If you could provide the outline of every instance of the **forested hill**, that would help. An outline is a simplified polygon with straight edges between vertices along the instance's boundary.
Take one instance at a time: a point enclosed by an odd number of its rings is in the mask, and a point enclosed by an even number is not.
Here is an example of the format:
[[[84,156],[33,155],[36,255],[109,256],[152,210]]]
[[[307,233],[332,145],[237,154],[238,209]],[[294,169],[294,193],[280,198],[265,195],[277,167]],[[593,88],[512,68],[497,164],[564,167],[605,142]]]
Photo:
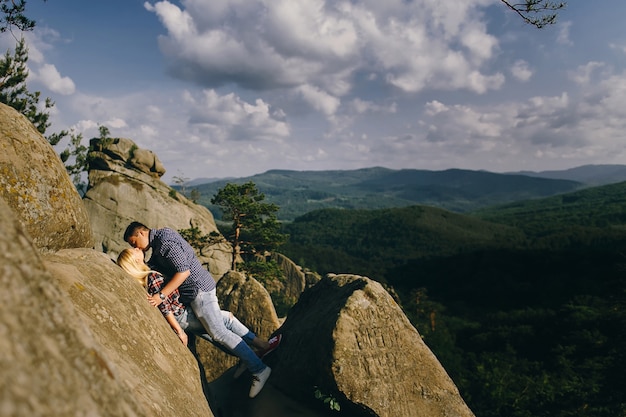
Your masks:
[[[546,230],[555,231],[566,228],[616,228],[620,229],[626,227],[626,182],[588,188],[581,190],[541,199],[521,201],[504,205],[494,206],[475,211],[474,216],[490,221],[515,226],[532,235],[545,234]]]
[[[398,170],[377,167],[357,170],[319,171],[303,171],[273,170],[249,177],[222,180],[193,186],[200,194],[198,202],[209,208],[219,220],[221,213],[210,201],[212,197],[229,182],[239,184],[251,181],[255,183],[260,192],[264,193],[267,201],[276,204],[281,208],[277,215],[279,220],[291,220],[305,213],[323,208],[362,209],[377,209],[408,206],[418,204],[438,207],[457,212],[467,212],[483,207],[527,199],[543,197],[576,190],[584,186],[581,182],[569,180],[540,178],[523,175],[499,174],[489,172],[454,169],[442,171],[414,170],[410,169]]]
[[[408,207],[373,210],[322,209],[308,213],[285,226],[285,230],[290,236],[289,242],[283,249],[290,258],[323,274],[331,272],[338,273],[349,272],[368,276],[381,281],[386,281],[386,269],[405,264],[407,260],[446,256],[480,249],[510,247],[521,242],[525,237],[520,230],[513,227],[489,222],[468,216],[429,206],[412,206]]]
[[[300,264],[321,273],[350,271],[381,281],[395,294],[407,315],[452,377],[475,415],[487,417],[623,416],[626,411],[623,371],[626,367],[626,340],[623,336],[626,322],[626,182],[624,182],[484,210],[470,214],[459,214],[432,207],[417,206],[378,210],[348,210],[326,209],[309,213],[284,226],[291,239],[281,251]]]

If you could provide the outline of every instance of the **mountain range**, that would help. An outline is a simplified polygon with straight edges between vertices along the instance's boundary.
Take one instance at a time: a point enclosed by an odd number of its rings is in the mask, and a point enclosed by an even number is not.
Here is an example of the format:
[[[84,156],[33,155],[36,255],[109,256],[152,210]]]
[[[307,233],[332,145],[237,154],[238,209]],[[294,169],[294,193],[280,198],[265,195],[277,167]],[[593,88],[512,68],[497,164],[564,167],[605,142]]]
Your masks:
[[[305,171],[283,170],[273,170],[247,177],[237,178],[212,179],[202,184],[201,178],[186,183],[186,190],[196,189],[200,196],[196,202],[207,207],[218,219],[222,216],[219,208],[211,204],[210,199],[228,183],[241,184],[252,180],[268,202],[277,204],[280,208],[277,216],[280,221],[290,221],[310,211],[326,208],[357,209],[376,209],[411,206],[417,204],[443,208],[450,211],[464,213],[496,205],[551,196],[600,185],[626,181],[626,165],[587,165],[565,170],[533,172],[529,171],[498,173],[483,171],[452,169],[439,171],[408,169],[395,170],[381,167],[376,167],[352,170]]]

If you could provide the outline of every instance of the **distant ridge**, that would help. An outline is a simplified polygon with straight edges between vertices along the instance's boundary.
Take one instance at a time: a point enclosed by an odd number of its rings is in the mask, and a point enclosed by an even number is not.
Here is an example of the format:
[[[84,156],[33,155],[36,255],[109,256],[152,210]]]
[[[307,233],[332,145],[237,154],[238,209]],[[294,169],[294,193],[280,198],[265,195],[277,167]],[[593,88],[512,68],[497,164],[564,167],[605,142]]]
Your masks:
[[[514,171],[502,173],[509,175],[520,175],[551,179],[561,179],[574,181],[589,185],[602,185],[626,181],[626,165],[610,164],[595,165],[591,164],[562,170],[528,171]],[[382,174],[406,171],[427,172],[433,173],[453,171],[457,169],[450,169],[442,171],[417,170],[405,169],[397,170],[381,167],[372,167],[354,170],[300,171],[277,169],[247,177],[230,177],[196,178],[187,182],[187,187],[217,182],[229,181],[242,182],[249,181],[255,178],[270,175],[288,175],[298,178],[313,178],[317,176],[326,179],[328,174],[339,174],[346,178],[350,177],[350,173],[354,173],[355,181],[361,181],[368,176],[376,177]],[[493,173],[485,170],[479,170],[474,172]],[[467,170],[458,170],[464,171],[472,172]]]
[[[211,183],[213,182],[226,180],[226,181],[234,179],[233,177],[211,178],[206,178],[202,177],[204,178],[197,178],[189,181],[185,183],[186,188],[187,187],[192,187],[203,184]]]
[[[576,181],[589,185],[602,185],[626,181],[626,165],[585,165],[565,170],[554,170],[534,172],[530,171],[512,172],[508,174],[518,174],[537,177],[556,179],[564,179]]]
[[[355,170],[302,171],[284,170],[270,170],[264,173],[242,178],[222,179],[194,186],[200,193],[199,203],[209,208],[218,219],[222,216],[221,210],[210,203],[211,198],[228,183],[241,184],[250,181],[255,183],[260,192],[264,193],[267,201],[277,204],[280,208],[278,215],[279,220],[288,221],[311,211],[324,208],[357,209],[377,209],[418,205],[426,205],[462,213],[494,205],[550,196],[573,191],[589,186],[586,182],[559,178],[546,178],[534,175],[453,169],[437,171],[410,169],[395,170],[382,167],[373,167]],[[594,171],[594,179],[600,175]]]

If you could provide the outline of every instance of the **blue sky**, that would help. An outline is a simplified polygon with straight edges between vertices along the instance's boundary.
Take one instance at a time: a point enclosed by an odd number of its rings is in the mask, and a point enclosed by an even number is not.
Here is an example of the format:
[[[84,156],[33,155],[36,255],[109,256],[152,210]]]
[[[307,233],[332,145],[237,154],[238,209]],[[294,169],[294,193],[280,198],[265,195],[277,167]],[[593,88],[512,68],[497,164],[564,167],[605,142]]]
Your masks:
[[[29,46],[29,88],[55,100],[50,132],[71,129],[88,139],[98,135],[98,125],[108,126],[112,136],[130,138],[141,147],[155,151],[167,170],[163,180],[170,183],[173,177],[242,177],[274,169],[313,170],[350,169],[376,166],[438,170],[450,168],[482,169],[494,172],[565,169],[586,164],[626,164],[626,30],[622,20],[626,13],[624,0],[585,1],[572,0],[559,16],[557,24],[540,30],[525,24],[498,0],[389,0],[384,2],[369,0],[194,0],[172,1],[117,0],[28,0],[27,15],[37,21],[36,31],[26,34]],[[14,47],[15,40],[8,34],[0,35],[1,50]]]

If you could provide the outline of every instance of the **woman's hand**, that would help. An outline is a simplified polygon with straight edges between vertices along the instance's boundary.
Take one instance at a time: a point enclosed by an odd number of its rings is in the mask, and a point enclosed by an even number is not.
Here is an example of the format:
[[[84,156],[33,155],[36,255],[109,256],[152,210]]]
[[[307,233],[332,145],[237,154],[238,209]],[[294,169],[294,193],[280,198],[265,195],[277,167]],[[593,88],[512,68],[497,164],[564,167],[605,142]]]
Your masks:
[[[181,330],[181,332],[177,334],[182,343],[186,346],[187,346],[188,342],[188,336],[185,332]]]
[[[149,302],[152,306],[156,307],[162,303],[163,302],[161,299],[159,294],[157,293],[158,294],[150,295],[148,293],[147,298]]]

